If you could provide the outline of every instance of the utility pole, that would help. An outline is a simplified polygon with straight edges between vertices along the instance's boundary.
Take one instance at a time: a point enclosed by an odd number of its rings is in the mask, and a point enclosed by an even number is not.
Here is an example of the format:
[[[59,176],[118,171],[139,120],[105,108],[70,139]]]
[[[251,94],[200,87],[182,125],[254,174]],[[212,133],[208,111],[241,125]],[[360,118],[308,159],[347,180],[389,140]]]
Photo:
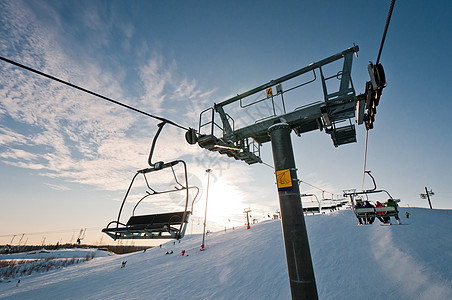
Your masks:
[[[244,213],[246,213],[247,221],[247,229],[250,229],[249,214],[250,211],[251,213],[251,209],[250,208],[246,208],[245,210],[244,208]]]
[[[311,256],[306,228],[301,201],[296,168],[290,134],[292,130],[288,124],[284,123],[272,125],[268,130],[271,140],[277,183],[280,206],[282,225],[288,269],[292,299],[318,299],[317,291]]]
[[[427,193],[423,194],[420,194],[421,199],[425,199],[427,198],[429,203],[430,209],[432,209],[431,200],[430,201],[430,196],[433,196],[435,194],[432,190],[428,191],[427,187],[425,187],[425,192]]]
[[[206,171],[208,174],[207,190],[206,193],[206,203],[205,212],[203,228],[203,236],[201,248],[200,250],[204,250],[205,248],[205,239],[206,221],[207,210],[208,196],[209,188],[210,174],[212,171],[211,169],[207,169]]]

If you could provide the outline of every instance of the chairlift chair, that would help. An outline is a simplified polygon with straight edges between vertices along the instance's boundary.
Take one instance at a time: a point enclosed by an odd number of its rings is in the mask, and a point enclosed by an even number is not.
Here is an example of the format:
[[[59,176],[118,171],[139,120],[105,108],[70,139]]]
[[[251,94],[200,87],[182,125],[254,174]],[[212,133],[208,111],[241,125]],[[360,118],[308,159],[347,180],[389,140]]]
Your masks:
[[[120,239],[179,239],[183,238],[186,230],[190,214],[192,214],[194,202],[199,193],[199,188],[194,186],[189,186],[186,163],[182,160],[176,160],[165,163],[162,160],[152,164],[152,158],[157,140],[166,122],[158,124],[159,129],[154,137],[148,160],[149,168],[138,170],[134,176],[125,195],[118,214],[117,220],[110,222],[102,231],[115,240]],[[185,206],[183,211],[179,211],[167,213],[140,215],[135,215],[136,208],[146,198],[152,196],[170,193],[179,193],[185,191]],[[120,222],[121,215],[125,203],[129,196],[132,187],[138,175],[142,174],[149,190],[137,203],[134,208],[131,216],[126,224]],[[176,185],[174,188],[158,191],[150,186],[146,174],[148,174],[162,171],[170,168]],[[183,165],[184,177],[184,182],[182,183],[178,180],[174,168],[179,163]],[[196,193],[189,208],[189,189],[195,189]]]
[[[301,194],[300,197],[302,198],[307,197],[311,197],[311,201],[309,202],[303,202],[302,200],[303,212],[307,213],[308,212],[317,213],[315,212],[320,213],[321,211],[321,204],[319,200],[315,194]],[[315,197],[316,201],[317,202],[312,201],[312,197]]]
[[[199,192],[198,187],[188,186],[188,180],[186,163],[182,160],[176,160],[171,162],[165,163],[161,162],[155,163],[153,167],[140,170],[135,174],[123,200],[119,211],[117,220],[110,222],[102,231],[115,240],[120,239],[180,239],[184,236],[190,215],[193,210],[193,204]],[[165,213],[141,215],[135,215],[136,209],[143,200],[151,196],[182,191],[185,191],[185,205],[184,210],[180,211]],[[137,203],[134,208],[131,216],[126,224],[120,222],[122,212],[136,178],[140,174],[144,176],[144,179],[149,190]],[[146,175],[150,173],[158,172],[166,169],[170,167],[176,183],[175,188],[161,191],[157,191],[150,186]],[[184,184],[178,181],[174,168],[179,162],[184,166]],[[189,189],[196,189],[196,194],[189,207]]]
[[[400,202],[400,199],[395,199],[390,195],[388,191],[384,190],[377,190],[376,182],[370,171],[364,171],[371,177],[373,184],[373,188],[369,190],[358,191],[354,190],[350,190],[344,191],[343,197],[350,197],[352,208],[355,214],[359,219],[364,217],[369,218],[376,217],[382,214],[386,217],[398,216],[398,212],[396,207],[365,207],[357,208],[355,204],[356,200],[364,202],[369,200],[368,197],[371,194],[378,194],[385,193],[388,197],[396,202]]]

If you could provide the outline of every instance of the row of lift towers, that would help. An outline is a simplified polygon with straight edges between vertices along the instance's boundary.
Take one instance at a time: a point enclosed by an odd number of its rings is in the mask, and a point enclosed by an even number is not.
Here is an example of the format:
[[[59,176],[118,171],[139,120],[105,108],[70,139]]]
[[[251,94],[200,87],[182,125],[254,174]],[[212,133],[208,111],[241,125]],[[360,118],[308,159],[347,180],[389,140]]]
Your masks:
[[[336,54],[224,101],[216,104],[212,107],[201,112],[198,130],[190,129],[186,134],[187,143],[197,144],[201,147],[245,162],[249,165],[262,162],[260,155],[260,147],[267,142],[271,142],[278,193],[292,299],[318,299],[317,291],[300,195],[299,184],[290,134],[292,130],[297,136],[312,131],[318,130],[330,134],[334,147],[356,142],[355,124],[351,121],[356,117],[356,125],[365,124],[367,130],[372,129],[376,111],[382,91],[386,84],[384,72],[381,64],[368,64],[370,79],[366,84],[364,93],[356,95],[351,76],[353,57],[360,50],[355,44],[353,47]],[[238,129],[234,129],[234,119],[227,113],[225,108],[238,103],[241,109],[263,101],[271,101],[273,110],[271,115],[252,124]],[[290,112],[286,111],[284,97],[287,93],[316,81],[319,76],[323,93],[323,100],[299,107]],[[314,79],[296,84],[284,90],[281,83],[292,82],[298,77],[312,72]],[[329,77],[323,73],[327,66],[342,61],[342,68]],[[340,80],[338,88],[329,91],[328,80]],[[266,97],[250,102],[247,98],[265,91]],[[281,99],[283,109],[280,113],[274,108],[277,97]],[[215,136],[218,131],[221,136]]]

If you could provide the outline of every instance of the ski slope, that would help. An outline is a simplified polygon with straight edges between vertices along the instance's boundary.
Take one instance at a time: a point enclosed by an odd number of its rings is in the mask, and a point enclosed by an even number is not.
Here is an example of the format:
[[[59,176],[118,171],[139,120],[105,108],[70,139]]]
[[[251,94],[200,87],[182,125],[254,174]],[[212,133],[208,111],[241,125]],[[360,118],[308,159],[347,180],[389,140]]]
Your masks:
[[[10,254],[4,254],[0,255],[0,260],[15,260],[19,261],[24,260],[35,260],[55,258],[57,259],[70,258],[83,258],[87,256],[98,257],[104,257],[114,255],[114,254],[110,252],[97,249],[82,249],[84,248],[64,249],[54,250],[42,249],[40,250],[27,252]]]
[[[85,263],[46,273],[22,277],[20,286],[16,287],[17,280],[0,282],[0,299],[227,299],[290,299],[290,293],[280,220],[261,222],[248,230],[244,228],[209,234],[206,240],[207,251],[199,251],[202,237],[198,235],[188,236],[174,245],[172,241],[163,245],[143,252],[95,258]],[[306,221],[317,284],[320,299],[452,299],[452,236],[450,232],[452,221],[452,210],[431,210],[416,208],[401,208],[402,223],[409,225],[380,226],[377,220],[373,225],[358,226],[352,211],[345,210],[323,215],[306,216]],[[411,215],[408,220],[403,216],[406,209]],[[126,268],[121,268],[121,262],[127,260]],[[186,250],[186,256],[179,255],[182,250]],[[175,254],[166,255],[171,249]]]

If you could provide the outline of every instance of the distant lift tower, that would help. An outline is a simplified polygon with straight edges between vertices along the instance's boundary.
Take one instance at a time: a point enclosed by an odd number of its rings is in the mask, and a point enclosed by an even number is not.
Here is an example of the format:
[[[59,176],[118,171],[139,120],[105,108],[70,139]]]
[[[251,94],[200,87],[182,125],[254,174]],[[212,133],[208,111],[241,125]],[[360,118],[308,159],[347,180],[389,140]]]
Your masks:
[[[284,239],[292,297],[294,299],[318,299],[317,291],[302,207],[297,175],[290,134],[293,130],[299,137],[303,133],[317,130],[324,131],[330,135],[335,147],[345,144],[356,142],[356,132],[352,119],[357,111],[356,122],[360,124],[369,119],[363,113],[371,95],[368,91],[363,95],[356,96],[351,77],[353,55],[359,51],[358,45],[346,50],[241,94],[219,103],[201,112],[198,130],[190,129],[186,134],[186,140],[191,144],[197,143],[203,148],[252,164],[262,162],[260,156],[260,148],[262,144],[271,141],[278,191]],[[296,94],[297,89],[310,84],[315,85],[316,81],[323,91],[323,100],[298,107],[291,112],[286,111],[287,101],[284,97],[292,93],[299,99]],[[225,110],[225,106],[236,112],[259,103],[266,104],[270,112],[268,116],[255,120],[253,124],[236,129],[234,120]],[[300,81],[299,76],[306,74],[303,78],[310,76],[309,80]],[[240,107],[230,107],[229,105],[240,102]],[[215,118],[218,115],[222,123],[217,122]],[[287,87],[285,91],[282,86],[283,81]],[[373,88],[369,83],[366,88]],[[334,67],[339,69],[331,72]],[[265,95],[259,100],[261,94]],[[278,109],[278,104],[282,104]]]

